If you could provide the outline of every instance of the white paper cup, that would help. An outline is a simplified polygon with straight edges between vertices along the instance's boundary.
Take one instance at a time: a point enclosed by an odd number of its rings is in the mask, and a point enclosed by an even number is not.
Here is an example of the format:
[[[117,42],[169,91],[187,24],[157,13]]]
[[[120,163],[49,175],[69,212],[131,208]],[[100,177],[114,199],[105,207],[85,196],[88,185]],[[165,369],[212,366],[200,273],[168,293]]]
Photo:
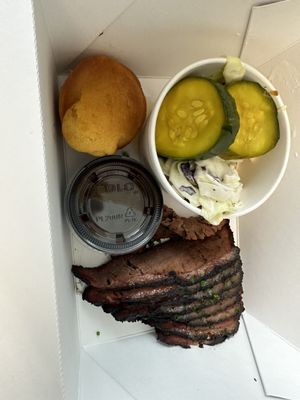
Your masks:
[[[265,202],[272,194],[279,184],[285,172],[288,160],[290,148],[290,126],[285,106],[280,95],[272,97],[278,109],[278,116],[280,131],[280,138],[275,148],[265,155],[255,158],[243,160],[238,170],[243,186],[241,197],[242,205],[233,213],[228,216],[242,216],[254,210]],[[159,162],[155,144],[155,131],[157,118],[160,107],[164,98],[171,88],[179,81],[188,76],[201,76],[208,77],[215,73],[219,72],[226,62],[226,58],[212,58],[199,61],[186,67],[176,74],[166,85],[161,92],[148,119],[145,131],[142,137],[142,150],[149,165],[163,189],[170,194],[172,198],[194,213],[201,214],[201,210],[190,204],[176,192],[170,184],[162,171]],[[243,62],[246,71],[245,75],[245,79],[257,82],[268,91],[277,90],[270,81],[254,68]]]

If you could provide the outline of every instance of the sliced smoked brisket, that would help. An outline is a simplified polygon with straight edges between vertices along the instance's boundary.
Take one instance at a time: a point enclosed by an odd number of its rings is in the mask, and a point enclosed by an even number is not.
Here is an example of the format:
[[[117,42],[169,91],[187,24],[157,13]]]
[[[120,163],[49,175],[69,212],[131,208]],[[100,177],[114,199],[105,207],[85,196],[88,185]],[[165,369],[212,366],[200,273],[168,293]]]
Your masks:
[[[104,304],[103,309],[105,312],[110,313],[119,321],[134,321],[141,320],[149,316],[154,317],[164,316],[172,319],[180,317],[189,319],[193,319],[193,313],[197,313],[203,309],[209,307],[218,307],[221,302],[227,299],[235,298],[237,302],[238,300],[237,296],[241,296],[242,292],[242,286],[240,284],[235,287],[228,289],[216,296],[212,293],[210,297],[200,300],[192,300],[188,303],[182,304],[181,300],[176,304],[170,305],[166,305],[161,301],[157,303],[142,303],[138,304],[134,303],[122,303],[117,306],[113,306],[109,304]]]
[[[200,312],[198,317],[194,319],[184,321],[184,322],[180,321],[175,317],[173,322],[182,323],[187,324],[185,325],[196,327],[201,326],[212,325],[226,320],[232,317],[239,316],[243,312],[244,308],[242,301],[240,300],[223,310],[219,310],[213,314],[208,316],[202,316]],[[168,318],[165,318],[162,316],[154,318],[148,318],[152,321],[159,322],[157,323],[172,321]],[[144,319],[146,322],[148,321]]]
[[[98,306],[105,304],[117,305],[124,302],[128,303],[137,302],[141,303],[148,302],[157,302],[161,300],[172,300],[176,296],[183,298],[194,294],[198,297],[198,292],[203,289],[204,292],[208,292],[210,288],[212,288],[219,283],[224,283],[224,288],[228,288],[235,283],[234,276],[237,272],[241,272],[241,263],[239,258],[230,266],[220,271],[214,271],[217,273],[207,275],[205,279],[201,278],[195,283],[193,285],[183,286],[177,284],[136,288],[124,290],[104,290],[98,289],[93,286],[89,286],[84,290],[83,299]]]
[[[240,316],[244,308],[242,298],[242,282],[243,274],[239,248],[234,245],[233,235],[227,219],[217,226],[212,226],[200,217],[183,218],[176,215],[173,210],[165,207],[162,223],[154,239],[169,239],[157,245],[142,249],[138,253],[116,257],[102,266],[91,268],[72,266],[73,274],[87,284],[83,294],[83,299],[97,306],[102,306],[104,311],[111,314],[119,321],[141,321],[155,328],[159,341],[169,345],[178,345],[186,348],[192,345],[213,345],[222,342],[238,330]]]
[[[167,334],[171,334],[198,341],[201,340],[210,340],[216,338],[220,336],[229,336],[234,334],[238,330],[239,324],[239,314],[238,316],[232,317],[224,321],[216,323],[210,326],[210,325],[199,326],[195,327],[184,324],[171,321],[162,322],[147,320],[147,324],[154,327]]]
[[[190,217],[186,218],[178,216],[170,207],[164,206],[162,221],[160,226],[154,237],[155,241],[164,238],[174,238],[179,237],[183,238],[187,240],[202,240],[207,237],[212,236],[226,224],[229,220],[224,220],[218,225],[212,225],[200,216],[196,217]]]
[[[188,285],[194,283],[194,279],[199,279],[210,273],[215,269],[220,269],[234,262],[239,256],[239,248],[234,245],[233,235],[227,222],[215,235],[202,240],[193,241],[187,240],[182,240],[174,242],[170,241],[150,248],[141,253],[116,257],[104,265],[94,268],[84,268],[80,266],[73,266],[72,269],[73,274],[87,284],[99,289],[105,290],[110,289],[125,289],[137,287],[177,284],[175,283]]]
[[[190,312],[199,310],[209,305],[213,305],[224,299],[237,295],[242,294],[243,291],[241,283],[236,286],[226,290],[216,296],[214,294],[209,298],[197,300],[191,300],[190,302],[182,304],[181,302],[173,304],[166,304],[162,303],[155,309],[154,314],[164,314],[168,315],[181,314],[185,314]]]
[[[222,343],[223,342],[231,335],[218,336],[213,339],[205,340],[195,340],[171,334],[166,334],[168,333],[163,332],[156,328],[157,339],[161,342],[171,346],[180,346],[184,348],[189,348],[192,346],[196,346],[203,347],[203,345],[208,345],[210,346]]]

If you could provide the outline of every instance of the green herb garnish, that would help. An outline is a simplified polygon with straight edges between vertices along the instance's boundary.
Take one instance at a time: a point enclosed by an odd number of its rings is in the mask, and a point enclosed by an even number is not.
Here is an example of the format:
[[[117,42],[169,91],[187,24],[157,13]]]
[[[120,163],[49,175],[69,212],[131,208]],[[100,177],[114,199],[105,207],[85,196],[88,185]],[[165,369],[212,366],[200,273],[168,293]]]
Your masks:
[[[239,314],[241,310],[240,311],[240,307],[236,307],[235,310],[235,314]]]
[[[232,283],[230,279],[226,281],[224,287],[225,285],[225,287],[227,290],[230,286],[231,288]]]

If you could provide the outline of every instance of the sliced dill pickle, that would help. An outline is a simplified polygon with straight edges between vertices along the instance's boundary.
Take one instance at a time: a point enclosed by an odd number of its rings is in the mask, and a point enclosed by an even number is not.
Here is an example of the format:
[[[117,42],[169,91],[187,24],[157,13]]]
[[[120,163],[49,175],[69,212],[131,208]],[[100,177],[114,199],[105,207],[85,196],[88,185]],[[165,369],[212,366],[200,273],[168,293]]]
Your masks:
[[[270,95],[261,85],[255,82],[243,80],[231,84],[227,86],[227,90],[235,100],[240,119],[240,128],[233,143],[223,155],[221,156],[228,159],[241,158],[247,158],[260,156],[268,152],[274,148],[278,141],[280,136],[276,105]]]
[[[239,119],[234,100],[228,93],[223,85],[206,78],[196,77],[188,77],[177,83],[168,93],[162,103],[158,116],[156,126],[156,146],[158,154],[165,157],[179,159],[207,158],[217,155],[227,149],[233,142],[239,127]]]

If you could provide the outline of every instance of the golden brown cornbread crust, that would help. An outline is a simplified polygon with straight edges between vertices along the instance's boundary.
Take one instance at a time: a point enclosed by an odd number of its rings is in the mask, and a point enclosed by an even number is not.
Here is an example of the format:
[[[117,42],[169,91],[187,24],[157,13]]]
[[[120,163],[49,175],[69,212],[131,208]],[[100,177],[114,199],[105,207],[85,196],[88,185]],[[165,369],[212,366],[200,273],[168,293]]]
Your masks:
[[[61,88],[59,102],[59,111],[63,134],[68,144],[76,150],[98,156],[113,154],[117,149],[125,146],[135,137],[144,122],[146,114],[146,101],[140,83],[135,75],[126,67],[110,57],[101,55],[87,58],[81,61],[70,74]]]

